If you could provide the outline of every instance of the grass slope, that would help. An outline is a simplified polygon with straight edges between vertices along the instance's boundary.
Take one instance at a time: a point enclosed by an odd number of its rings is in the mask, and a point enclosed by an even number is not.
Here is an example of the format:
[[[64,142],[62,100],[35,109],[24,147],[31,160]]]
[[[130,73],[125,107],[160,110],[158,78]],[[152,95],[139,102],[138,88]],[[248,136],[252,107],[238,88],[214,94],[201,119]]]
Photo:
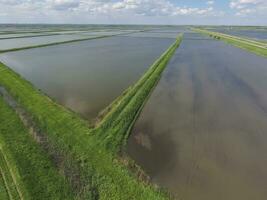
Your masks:
[[[226,34],[219,33],[217,32],[213,32],[201,29],[192,29],[195,31],[204,34],[208,35],[216,39],[219,39],[224,41],[235,46],[251,52],[261,56],[267,57],[267,47],[265,43],[262,43],[257,41],[251,40],[244,38],[234,36]]]
[[[0,199],[6,200],[10,199],[8,191],[6,187],[5,181],[4,181],[2,173],[0,173]]]
[[[118,161],[116,153],[125,142],[128,136],[130,130],[145,102],[159,79],[162,72],[181,41],[181,36],[177,40],[145,74],[136,84],[127,90],[124,94],[112,107],[101,123],[94,129],[88,128],[88,123],[72,112],[57,104],[37,90],[28,82],[4,65],[0,63],[0,85],[4,86],[7,90],[24,109],[31,115],[33,123],[37,125],[47,136],[51,145],[55,151],[61,151],[65,156],[60,170],[65,171],[70,167],[78,168],[77,180],[77,184],[80,194],[80,198],[87,199],[100,199],[117,200],[134,199],[147,200],[168,199],[170,196],[149,184],[140,182],[133,173],[129,172],[127,167]],[[72,174],[65,174],[69,179],[73,179]]]
[[[0,129],[0,166],[3,172],[2,176],[4,176],[6,180],[6,187],[9,192],[12,199],[66,199],[72,199],[73,195],[70,187],[65,181],[63,176],[60,175],[48,156],[44,152],[35,141],[23,125],[16,113],[4,102],[0,95],[0,122],[1,120]]]
[[[2,186],[4,189],[2,190],[5,190],[5,194],[8,198],[6,199],[21,199],[22,196],[20,191],[19,188],[16,183],[16,179],[12,175],[12,173],[4,156],[3,151],[1,146],[0,149],[0,173],[2,181]]]

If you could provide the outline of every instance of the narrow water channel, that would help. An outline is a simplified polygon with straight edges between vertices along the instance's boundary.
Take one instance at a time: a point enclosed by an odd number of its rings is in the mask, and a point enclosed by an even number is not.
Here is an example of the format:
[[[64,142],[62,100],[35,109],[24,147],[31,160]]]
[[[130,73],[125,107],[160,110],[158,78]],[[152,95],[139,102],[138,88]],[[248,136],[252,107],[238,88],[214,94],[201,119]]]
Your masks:
[[[181,199],[188,200],[249,200],[253,199],[262,200],[267,200],[267,103],[267,59],[250,53],[216,40],[212,40],[198,34],[186,33],[183,42],[166,69],[161,80],[147,103],[130,136],[127,150],[129,154],[147,173],[154,183],[166,188],[173,194]]]

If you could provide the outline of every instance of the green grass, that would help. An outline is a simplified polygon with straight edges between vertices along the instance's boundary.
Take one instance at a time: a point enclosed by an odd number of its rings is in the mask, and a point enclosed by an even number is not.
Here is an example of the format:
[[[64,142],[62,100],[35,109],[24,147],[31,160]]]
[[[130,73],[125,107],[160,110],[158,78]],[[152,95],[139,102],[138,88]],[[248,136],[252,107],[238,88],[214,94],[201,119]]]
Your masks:
[[[7,183],[7,188],[13,199],[63,199],[73,199],[73,195],[70,186],[66,182],[63,176],[59,174],[56,168],[46,154],[34,140],[22,123],[18,116],[3,100],[0,95],[0,122],[1,120],[0,129],[0,166],[3,172],[2,174],[5,178]]]
[[[20,192],[19,188],[17,185],[16,180],[10,169],[7,161],[5,157],[4,158],[4,153],[2,149],[2,147],[0,147],[0,171],[2,182],[5,192],[5,193],[8,197],[8,199],[21,199],[20,197],[22,196]]]
[[[7,188],[6,187],[2,174],[1,172],[0,174],[0,199],[6,200],[10,199]]]
[[[261,56],[267,57],[267,49],[266,44],[252,40],[251,40],[244,38],[234,36],[220,33],[216,32],[213,32],[202,29],[192,29],[195,31],[204,34],[208,35],[216,39],[219,39],[225,41],[225,42],[240,48],[251,52]]]
[[[134,173],[129,171],[128,167],[121,163],[116,154],[125,143],[128,137],[130,129],[138,116],[144,104],[159,80],[162,72],[181,41],[181,35],[176,41],[151,67],[137,83],[131,87],[119,98],[111,106],[101,122],[97,125],[95,129],[89,128],[88,123],[77,115],[54,102],[49,98],[36,89],[28,82],[4,65],[0,63],[0,85],[4,86],[9,93],[31,116],[33,122],[49,138],[49,142],[55,154],[59,151],[65,156],[64,161],[60,167],[60,171],[66,171],[70,168],[77,169],[78,183],[76,184],[81,198],[88,199],[95,199],[120,200],[131,199],[150,200],[169,199],[169,195],[156,188],[152,185],[143,182],[137,179]],[[73,178],[71,174],[66,173],[65,176],[71,181]]]

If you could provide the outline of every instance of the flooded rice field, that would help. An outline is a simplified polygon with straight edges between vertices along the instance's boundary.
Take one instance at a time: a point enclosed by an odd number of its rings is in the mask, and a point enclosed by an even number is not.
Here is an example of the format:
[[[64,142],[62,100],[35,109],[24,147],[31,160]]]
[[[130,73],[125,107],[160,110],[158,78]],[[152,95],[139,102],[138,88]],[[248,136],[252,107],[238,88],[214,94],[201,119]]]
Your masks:
[[[6,25],[0,25],[0,50],[100,36],[122,34],[118,36],[106,38],[0,54],[0,61],[18,73],[56,101],[86,118],[92,120],[127,88],[138,80],[158,57],[172,44],[179,33],[186,32],[182,43],[171,60],[134,126],[127,145],[127,152],[131,158],[137,162],[151,178],[152,182],[169,191],[178,199],[193,200],[267,200],[267,159],[265,155],[267,148],[267,59],[197,33],[190,32],[187,26],[176,27],[130,26],[89,25],[35,26],[28,25],[15,27]],[[267,42],[267,29],[242,29],[227,27],[221,27],[210,30]],[[8,37],[20,37],[29,36],[25,38],[4,39]],[[60,34],[48,36],[37,36],[43,34]]]
[[[135,37],[147,37],[151,38],[149,37],[158,38],[173,38],[173,39],[177,38],[177,35],[181,32],[176,31],[178,32],[171,33],[167,32],[169,33],[164,32],[166,33],[162,32],[164,33],[158,32],[143,32],[128,34],[124,36]]]
[[[249,39],[259,40],[267,42],[267,30],[240,30],[236,29],[238,30],[224,29],[219,29],[218,31],[223,33],[237,36],[242,37],[251,38]]]
[[[183,42],[166,69],[161,80],[148,101],[134,127],[130,136],[127,149],[128,153],[147,173],[151,178],[153,182],[169,190],[180,199],[191,200],[249,200],[253,199],[262,200],[267,200],[267,159],[266,155],[267,148],[267,59],[247,52],[219,41],[209,39],[197,34],[186,33]]]
[[[40,45],[49,43],[60,42],[71,40],[81,39],[93,37],[97,37],[95,36],[81,35],[75,34],[71,34],[69,35],[59,35],[43,36],[39,37],[21,38],[17,38],[4,40],[0,40],[0,50],[4,50],[8,49],[25,47],[29,46]]]
[[[0,60],[31,82],[37,87],[62,104],[81,114],[89,119],[96,117],[98,112],[102,110],[132,84],[136,82],[150,66],[174,41],[174,39],[162,38],[157,39],[153,38],[121,37],[111,37],[102,39],[79,42],[42,48],[32,49],[15,52],[0,54]]]
[[[53,33],[37,33],[39,34],[35,33],[26,33],[24,34],[0,34],[0,40],[3,40],[7,38],[10,39],[8,38],[19,37],[29,37],[33,36],[35,37],[44,35],[55,34]]]

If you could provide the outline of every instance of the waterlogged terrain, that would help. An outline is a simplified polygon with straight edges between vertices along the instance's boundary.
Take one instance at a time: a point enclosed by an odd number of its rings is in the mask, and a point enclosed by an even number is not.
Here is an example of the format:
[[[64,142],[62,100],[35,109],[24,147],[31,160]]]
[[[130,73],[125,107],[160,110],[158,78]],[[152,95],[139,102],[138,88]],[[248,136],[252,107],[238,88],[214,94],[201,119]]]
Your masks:
[[[9,39],[21,37],[36,37],[44,35],[49,35],[54,34],[56,33],[37,33],[39,34],[35,33],[27,33],[23,34],[23,33],[21,34],[0,34],[0,40]]]
[[[249,39],[259,40],[265,42],[267,42],[267,29],[242,29],[232,28],[234,29],[226,28],[218,28],[214,30],[223,33],[237,36],[242,37],[251,38]]]
[[[128,153],[147,173],[151,178],[153,182],[167,188],[180,199],[193,200],[235,200],[239,199],[246,200],[256,199],[261,200],[267,199],[267,159],[265,155],[267,148],[267,93],[267,59],[228,45],[223,42],[210,39],[198,34],[186,33],[182,43],[166,69],[161,80],[146,105],[132,132],[128,144]]]
[[[168,193],[162,192],[161,187],[165,188],[178,199],[193,200],[267,200],[267,158],[265,154],[267,147],[267,59],[253,54],[210,37],[188,31],[190,27],[182,26],[70,25],[0,25],[0,50],[54,43],[56,46],[28,49],[0,54],[0,73],[0,107],[1,127],[0,162],[0,199],[14,198],[23,193],[25,184],[29,186],[29,195],[37,199],[73,199],[79,196],[83,199],[128,199],[132,197],[139,199],[168,199]],[[201,28],[237,36],[250,38],[262,42],[267,41],[266,27],[206,27]],[[126,150],[130,157],[151,177],[151,181],[159,186],[154,188],[147,184],[147,177],[134,163],[117,155],[127,142],[129,130],[154,86],[155,89],[145,106],[130,135]],[[101,110],[110,111],[106,118],[98,117],[96,126],[88,128],[88,123],[44,96],[8,68],[10,68],[57,102],[93,121]],[[100,36],[112,36],[107,38],[101,38],[64,44],[57,44],[60,42]],[[180,36],[174,44],[177,33],[186,32],[180,48]],[[13,176],[15,171],[8,169],[17,166],[22,176]],[[105,108],[123,93],[111,107]],[[122,92],[135,82],[136,84],[124,93]],[[163,74],[159,84],[155,87],[163,70]],[[17,187],[18,180],[24,182]],[[130,173],[127,167],[132,168]],[[171,62],[166,66],[171,57]],[[176,53],[172,56],[178,46]],[[154,63],[153,67],[147,70]]]
[[[125,90],[129,86],[137,81],[150,66],[174,41],[174,39],[158,38],[160,39],[150,38],[122,37],[112,37],[109,38],[79,42],[68,44],[42,48],[33,49],[7,53],[0,55],[0,60],[31,82],[37,87],[62,104],[90,119],[96,117],[97,113],[103,109]]]
[[[138,31],[139,30],[122,31],[124,30],[119,31],[113,30],[107,31],[103,30],[101,31],[94,31],[79,33],[82,35],[88,35],[101,36],[112,35],[125,34]]]
[[[30,46],[41,45],[50,43],[67,41],[72,40],[83,39],[91,37],[97,37],[92,35],[92,36],[77,34],[72,34],[70,35],[58,35],[46,36],[36,37],[22,38],[18,38],[10,39],[0,40],[0,50],[3,50],[17,48],[26,47]]]
[[[138,37],[147,37],[151,38],[149,37],[158,38],[173,38],[175,39],[179,33],[179,32],[172,33],[168,33],[152,32],[139,32],[141,33],[136,33],[128,34],[125,36]]]

